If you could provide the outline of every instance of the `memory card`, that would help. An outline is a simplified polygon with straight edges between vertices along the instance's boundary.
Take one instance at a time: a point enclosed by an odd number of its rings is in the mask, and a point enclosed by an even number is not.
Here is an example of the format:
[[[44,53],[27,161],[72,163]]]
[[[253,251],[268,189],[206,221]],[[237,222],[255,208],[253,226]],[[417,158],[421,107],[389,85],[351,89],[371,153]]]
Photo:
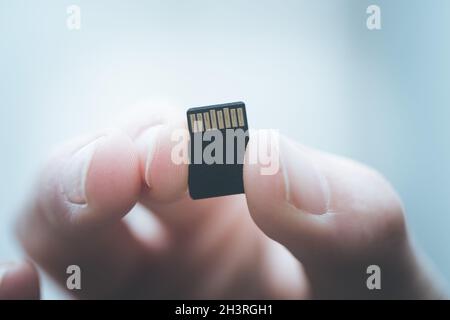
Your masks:
[[[243,178],[243,166],[245,151],[249,139],[247,115],[244,102],[228,103],[187,109],[187,118],[190,135],[189,160],[190,160],[188,181],[190,197],[194,199],[199,199],[244,193]]]

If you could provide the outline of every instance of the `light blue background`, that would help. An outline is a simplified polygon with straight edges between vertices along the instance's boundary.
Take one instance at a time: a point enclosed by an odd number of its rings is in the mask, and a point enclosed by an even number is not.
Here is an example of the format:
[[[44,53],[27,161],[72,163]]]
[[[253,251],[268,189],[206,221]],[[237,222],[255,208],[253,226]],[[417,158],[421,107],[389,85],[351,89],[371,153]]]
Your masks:
[[[247,103],[251,128],[276,128],[306,144],[355,158],[378,169],[392,182],[404,200],[411,229],[419,242],[446,278],[450,279],[450,129],[449,125],[450,113],[450,1],[373,0],[313,1],[78,1],[36,1],[0,0],[0,196],[0,260],[8,260],[22,255],[12,234],[12,222],[31,187],[31,183],[42,161],[54,145],[78,134],[108,125],[114,114],[143,99],[168,99],[186,107],[241,100]],[[382,31],[369,31],[366,27],[366,7],[371,4],[380,5],[382,12]],[[69,31],[66,26],[66,7],[74,3],[81,7],[81,31]],[[46,283],[43,297],[59,297]]]

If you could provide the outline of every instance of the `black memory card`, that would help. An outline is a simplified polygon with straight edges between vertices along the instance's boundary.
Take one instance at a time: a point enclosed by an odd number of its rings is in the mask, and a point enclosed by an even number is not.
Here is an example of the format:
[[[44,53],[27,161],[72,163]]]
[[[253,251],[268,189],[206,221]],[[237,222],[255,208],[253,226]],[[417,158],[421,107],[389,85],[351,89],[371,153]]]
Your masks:
[[[189,175],[188,180],[190,196],[194,199],[198,199],[244,193],[243,178],[243,164],[246,148],[249,138],[247,117],[244,103],[239,101],[231,103],[192,108],[187,111],[188,128],[190,133],[189,163]]]

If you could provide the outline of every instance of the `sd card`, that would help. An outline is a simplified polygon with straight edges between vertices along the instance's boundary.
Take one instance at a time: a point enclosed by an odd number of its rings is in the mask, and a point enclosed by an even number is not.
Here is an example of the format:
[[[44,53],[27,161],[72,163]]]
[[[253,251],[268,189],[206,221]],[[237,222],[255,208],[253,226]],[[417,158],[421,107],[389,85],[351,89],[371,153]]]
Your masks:
[[[188,126],[190,134],[189,161],[190,159],[188,180],[190,197],[194,199],[199,199],[244,193],[243,178],[243,166],[245,151],[249,138],[247,117],[244,102],[235,102],[223,104],[192,108],[188,109],[187,114]]]

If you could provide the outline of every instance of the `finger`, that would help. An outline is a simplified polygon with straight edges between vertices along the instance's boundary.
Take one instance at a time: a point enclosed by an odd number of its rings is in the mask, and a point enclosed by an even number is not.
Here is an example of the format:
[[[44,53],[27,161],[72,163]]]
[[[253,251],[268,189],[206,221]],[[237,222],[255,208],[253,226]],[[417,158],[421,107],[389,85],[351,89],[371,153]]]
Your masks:
[[[249,210],[254,221],[268,236],[284,245],[302,262],[308,275],[317,275],[325,281],[330,278],[325,274],[342,268],[344,274],[354,272],[365,276],[364,261],[367,257],[377,258],[388,255],[386,248],[394,254],[406,237],[406,233],[401,204],[396,194],[388,183],[376,172],[351,160],[327,154],[298,145],[282,136],[274,152],[280,161],[280,168],[273,174],[267,175],[261,174],[263,168],[259,163],[245,164],[244,171],[244,182]],[[250,139],[248,153],[254,153],[259,147],[257,136]],[[357,271],[348,269],[347,261],[352,261]],[[361,280],[360,284],[365,287],[365,281]]]
[[[59,228],[63,227],[69,230],[73,228],[88,228],[118,220],[132,208],[136,202],[140,191],[140,178],[138,170],[138,162],[134,148],[129,138],[119,131],[110,131],[87,140],[72,143],[64,148],[50,160],[42,173],[37,185],[34,197],[34,204],[46,215],[47,219],[53,223]]]
[[[6,263],[0,264],[0,300],[35,300],[40,298],[39,279],[37,271],[33,264],[27,261],[12,263]]]
[[[76,293],[84,297],[106,296],[121,286],[126,278],[137,268],[143,254],[142,249],[136,239],[121,219],[135,204],[140,194],[141,186],[137,155],[131,139],[126,135],[118,131],[111,131],[91,139],[69,144],[54,156],[43,171],[36,185],[32,199],[26,208],[18,226],[19,237],[27,252],[53,276],[64,284],[67,278],[66,270],[69,265],[78,264],[83,272],[83,290]]]
[[[198,291],[198,296],[204,296],[205,291],[211,294],[214,290],[225,286],[227,281],[233,282],[238,270],[238,265],[245,261],[254,260],[260,249],[258,245],[261,239],[261,233],[256,227],[247,212],[247,207],[243,195],[238,195],[198,200],[192,200],[188,193],[188,169],[187,152],[189,137],[185,124],[186,120],[173,119],[164,123],[151,126],[143,131],[134,139],[139,151],[141,175],[144,179],[144,187],[140,201],[156,215],[167,230],[170,238],[172,259],[168,264],[176,268],[181,263],[186,266],[184,270],[191,270],[188,277],[177,278],[176,283],[172,283],[174,288],[187,287],[191,291]],[[204,283],[210,283],[205,278],[212,279],[209,287],[199,287],[192,289],[190,283],[197,280]],[[165,286],[170,288],[170,283]]]
[[[157,215],[166,226],[179,232],[187,228],[192,231],[195,225],[206,223],[211,216],[220,217],[220,212],[225,211],[234,204],[239,203],[244,204],[239,197],[223,197],[200,200],[192,200],[188,194],[188,153],[189,135],[184,121],[179,115],[169,121],[151,126],[139,134],[135,139],[139,152],[141,175],[144,179],[144,188],[140,201]]]

